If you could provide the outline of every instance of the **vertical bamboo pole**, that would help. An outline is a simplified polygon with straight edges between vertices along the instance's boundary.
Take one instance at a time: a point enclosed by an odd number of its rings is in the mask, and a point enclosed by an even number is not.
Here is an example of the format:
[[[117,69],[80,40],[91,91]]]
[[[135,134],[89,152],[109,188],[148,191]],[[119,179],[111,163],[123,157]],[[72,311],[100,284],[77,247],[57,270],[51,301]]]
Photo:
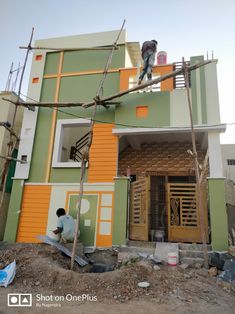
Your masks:
[[[95,104],[91,120],[90,131],[88,143],[84,150],[82,154],[81,179],[80,177],[80,190],[78,202],[78,209],[76,218],[75,229],[74,239],[72,252],[71,259],[71,270],[73,269],[74,265],[75,251],[76,253],[77,238],[79,234],[79,230],[80,216],[83,193],[84,188],[83,188],[85,173],[86,166],[87,162],[89,159],[89,153],[93,138],[93,131],[95,119],[98,104],[99,106],[100,104],[100,95],[102,91],[103,85],[107,75],[109,66],[110,66],[112,60],[113,54],[116,48],[117,44],[125,23],[125,20],[124,20],[120,30],[111,50],[108,57],[104,70],[102,79],[101,79],[96,93],[96,97],[94,99]]]
[[[18,107],[18,103],[20,99],[22,84],[25,70],[28,58],[29,53],[31,49],[32,40],[33,38],[34,28],[32,28],[32,30],[28,46],[27,45],[27,50],[26,54],[19,84],[17,99],[16,103],[15,104],[15,108],[12,122],[11,127],[13,131]],[[11,160],[7,159],[6,159],[3,170],[4,179],[3,180],[3,186],[2,193],[0,201],[0,211],[1,211],[3,204],[5,195],[7,180]],[[12,157],[15,148],[20,139],[17,138],[14,144],[13,141],[13,135],[14,134],[10,133],[10,139],[8,145],[7,153],[7,157]]]
[[[207,269],[208,267],[208,258],[207,243],[205,226],[205,222],[203,201],[202,197],[200,180],[199,165],[197,155],[196,143],[194,126],[193,119],[192,111],[192,107],[189,88],[189,73],[186,62],[185,62],[184,58],[182,59],[183,63],[183,64],[185,83],[187,94],[188,105],[190,118],[191,128],[191,134],[193,150],[193,154],[194,164],[196,179],[197,203],[197,208],[199,208],[199,216],[200,228],[203,246],[204,260],[204,265]]]

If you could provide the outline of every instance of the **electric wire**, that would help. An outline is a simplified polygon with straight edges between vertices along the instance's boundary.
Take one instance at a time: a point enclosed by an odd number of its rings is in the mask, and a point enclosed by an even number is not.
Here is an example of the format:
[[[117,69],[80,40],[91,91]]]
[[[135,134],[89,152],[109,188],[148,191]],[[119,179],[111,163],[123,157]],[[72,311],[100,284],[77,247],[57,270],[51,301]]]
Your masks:
[[[182,129],[182,127],[189,127],[187,126],[149,126],[128,124],[115,122],[113,121],[107,121],[96,119],[93,120],[93,121],[106,124],[114,124],[118,126],[121,126],[133,128],[156,128],[163,129],[167,128],[171,129]],[[86,119],[92,121],[92,119],[88,117],[88,118],[81,116],[77,114],[65,111],[57,108],[57,111],[62,113],[65,114],[78,118]],[[235,125],[235,122],[228,123],[224,122],[226,123],[214,124],[210,124],[211,127],[218,127],[222,125],[230,126],[231,125]],[[38,101],[28,96],[21,93],[22,96],[26,98],[35,102],[35,106],[37,106]],[[197,125],[197,127],[206,128],[208,127],[205,125]],[[47,107],[47,108],[52,110],[55,108],[53,107]]]

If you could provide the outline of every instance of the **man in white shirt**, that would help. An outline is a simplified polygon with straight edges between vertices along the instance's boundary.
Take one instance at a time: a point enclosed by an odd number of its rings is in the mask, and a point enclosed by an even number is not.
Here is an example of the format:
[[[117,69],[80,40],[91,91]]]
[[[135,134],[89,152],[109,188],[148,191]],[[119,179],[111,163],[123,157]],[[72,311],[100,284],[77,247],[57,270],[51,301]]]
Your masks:
[[[58,215],[57,229],[54,230],[53,233],[56,234],[60,235],[60,242],[65,243],[73,242],[74,241],[75,223],[73,217],[67,214],[66,213],[64,209],[65,208],[59,208],[56,212],[57,217]]]

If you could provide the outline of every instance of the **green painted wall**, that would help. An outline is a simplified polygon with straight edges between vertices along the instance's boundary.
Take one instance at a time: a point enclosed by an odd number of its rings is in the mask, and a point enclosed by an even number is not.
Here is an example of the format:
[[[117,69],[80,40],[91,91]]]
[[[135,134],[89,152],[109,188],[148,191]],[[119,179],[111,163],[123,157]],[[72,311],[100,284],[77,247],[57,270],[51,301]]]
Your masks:
[[[52,117],[53,109],[40,108],[38,116],[36,131],[34,142],[32,160],[28,182],[45,182],[46,168],[48,160],[48,153],[51,129]],[[59,101],[68,101],[89,100],[93,99],[88,95],[95,95],[95,94],[101,75],[87,75],[89,76],[65,78],[61,79],[60,97]],[[51,168],[50,182],[63,182],[67,183],[78,182],[80,181],[80,169],[72,168]],[[94,108],[84,109],[80,107],[75,107],[73,108],[60,108],[56,119],[66,119],[87,118],[91,117]],[[54,101],[56,83],[56,79],[44,79],[42,88],[41,97],[41,101]],[[104,86],[104,95],[117,92],[119,87],[119,73],[113,73],[108,75],[108,77]],[[103,107],[98,107],[96,118],[99,122],[114,123],[114,113],[115,109],[112,105],[108,110]],[[55,62],[55,58],[49,62]]]
[[[206,88],[205,71],[205,67],[201,67],[200,70],[200,82],[201,90],[200,88],[201,96],[201,105],[202,119],[202,123],[205,124],[207,123],[207,110],[206,93]]]
[[[8,174],[7,178],[6,187],[6,193],[11,193],[13,182],[12,177],[14,177],[16,165],[16,161],[11,161]],[[16,149],[14,149],[12,156],[13,158],[17,158],[18,150]]]
[[[81,213],[80,219],[81,218],[79,226],[80,232],[80,241],[86,246],[94,246],[95,235],[96,223],[98,195],[85,195],[84,194],[83,199],[88,201],[90,205],[90,209],[85,213]],[[75,220],[76,218],[77,212],[77,208],[78,196],[73,194],[70,198],[69,209],[69,213]],[[84,224],[85,220],[90,220],[90,226],[85,226]]]
[[[122,98],[122,104],[117,106],[115,114],[115,123],[118,124],[118,123],[127,125],[144,126],[154,127],[169,126],[170,124],[170,92],[151,92],[147,93],[135,93],[127,95]],[[136,118],[136,106],[149,106],[149,112],[148,117],[144,118]],[[117,127],[123,127],[118,125],[117,125]]]
[[[76,72],[89,71],[104,70],[108,57],[110,53],[110,50],[98,50],[94,51],[80,51],[64,52],[64,60],[63,65],[62,72]],[[121,68],[125,66],[125,49],[124,45],[119,47],[119,49],[114,51],[111,64],[110,69]]]
[[[95,74],[93,75],[74,76],[68,77],[62,77],[61,82],[59,101],[75,102],[86,101],[91,101],[95,97],[99,83],[103,75],[101,74]],[[115,93],[119,91],[119,73],[109,73],[106,78],[103,88],[103,95],[101,96],[106,96]]]
[[[205,75],[205,69],[206,68],[202,67],[199,69],[199,73],[200,79],[199,77],[200,86],[197,83],[196,75],[196,71],[191,71],[191,88],[192,100],[193,120],[196,125],[198,122],[198,108],[197,104],[198,100],[197,92],[200,87],[201,109],[201,113],[202,123],[206,123],[207,121],[207,115],[206,100],[206,96]],[[197,56],[195,57],[191,57],[190,60],[190,65],[196,64],[196,63],[204,61],[204,57],[202,56]]]
[[[211,227],[212,249],[220,251],[227,250],[228,246],[228,233],[227,214],[226,210],[225,189],[225,179],[215,179],[209,178],[209,200]]]
[[[8,212],[7,221],[4,237],[4,241],[11,242],[15,242],[17,234],[20,213],[22,198],[23,194],[24,182],[23,180],[19,180],[15,179],[13,182],[13,184]]]
[[[52,119],[52,110],[47,108],[40,108],[38,116],[37,124],[34,142],[32,159],[29,176],[29,182],[44,182],[46,174],[46,169],[48,154],[51,127]]]
[[[44,69],[44,75],[51,74],[56,74],[58,71],[59,60],[60,58],[60,53],[58,52],[55,52],[51,53],[47,53],[47,56]]]
[[[126,243],[126,239],[127,217],[127,208],[128,204],[127,202],[128,192],[128,188],[129,182],[127,178],[116,178],[115,181],[115,192],[114,207],[113,228],[113,238],[112,236],[113,245],[125,245]]]
[[[80,182],[81,172],[80,168],[51,168],[50,181],[50,182],[55,183],[62,183],[60,182],[67,183],[76,183]],[[87,173],[86,171],[85,178],[85,183],[87,180]]]

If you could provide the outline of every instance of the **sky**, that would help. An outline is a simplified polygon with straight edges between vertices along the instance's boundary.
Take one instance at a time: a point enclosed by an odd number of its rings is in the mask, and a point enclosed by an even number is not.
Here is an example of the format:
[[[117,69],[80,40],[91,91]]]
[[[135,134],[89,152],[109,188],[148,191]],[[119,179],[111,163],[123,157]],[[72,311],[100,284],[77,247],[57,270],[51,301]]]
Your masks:
[[[154,0],[145,1],[141,0],[87,0],[0,0],[0,25],[1,47],[0,70],[0,90],[4,90],[12,61],[17,68],[19,62],[23,64],[26,52],[18,47],[28,44],[32,28],[35,27],[34,40],[73,35],[121,29],[122,21],[126,19],[125,29],[127,29],[128,41],[138,41],[142,44],[146,40],[156,39],[158,43],[158,51],[163,50],[167,52],[169,62],[181,61],[183,56],[187,61],[191,56],[202,55],[211,58],[213,51],[214,58],[218,59],[217,70],[220,102],[221,122],[228,124],[226,133],[221,136],[221,143],[235,143],[235,103],[233,95],[234,91],[235,49],[235,0]],[[22,92],[26,94],[31,60],[29,59],[25,73]]]

